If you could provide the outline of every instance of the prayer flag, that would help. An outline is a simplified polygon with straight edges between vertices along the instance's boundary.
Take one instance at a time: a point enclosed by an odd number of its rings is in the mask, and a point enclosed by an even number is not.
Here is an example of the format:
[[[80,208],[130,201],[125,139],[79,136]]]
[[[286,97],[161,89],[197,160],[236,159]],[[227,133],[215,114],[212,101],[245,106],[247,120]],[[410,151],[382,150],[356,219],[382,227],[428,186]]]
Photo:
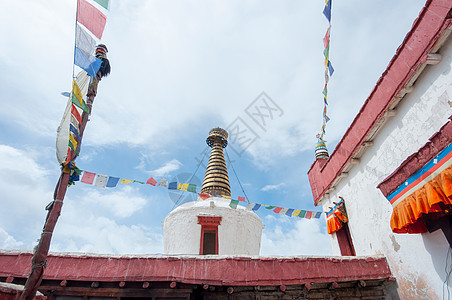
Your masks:
[[[154,178],[150,177],[152,178],[149,178],[146,183],[147,184],[151,184],[149,185],[155,186],[157,182]]]
[[[254,208],[254,203],[248,203],[246,207],[246,210],[252,210],[253,206]]]
[[[187,191],[188,185],[188,184],[179,183],[177,188],[178,190]]]
[[[315,216],[313,217],[319,219],[320,218],[322,213],[320,212],[316,212]]]
[[[99,39],[101,39],[106,22],[106,16],[102,13],[96,8],[85,0],[78,0],[77,15],[77,21],[83,25],[92,33]]]
[[[80,143],[81,139],[81,138],[78,132],[78,131],[73,124],[69,124],[70,126],[70,131],[73,135],[74,133],[74,135],[78,142],[79,141]]]
[[[227,199],[231,199],[231,196],[225,195],[221,195],[221,197]]]
[[[107,187],[116,187],[118,183],[120,178],[116,177],[111,177],[111,175],[108,179],[106,186]]]
[[[81,68],[87,72],[89,76],[94,77],[98,71],[101,65],[102,61],[94,56],[86,57],[80,49],[75,46],[74,57],[74,64]]]
[[[292,216],[298,217],[301,211],[302,210],[297,210],[299,209],[295,210],[294,210],[292,214]]]
[[[168,186],[168,189],[176,190],[178,185],[177,182],[170,182]]]
[[[328,61],[328,66],[329,74],[331,77],[334,72],[334,69],[332,65],[331,61]]]
[[[286,214],[286,213],[288,209],[289,208],[282,208],[279,212],[279,214]]]
[[[201,199],[205,200],[211,197],[209,196],[211,195],[204,193],[200,193],[198,194]]]
[[[229,205],[231,208],[236,209],[239,201],[237,200],[231,200],[230,204]]]
[[[290,217],[291,217],[294,211],[294,209],[288,209],[285,214]]]
[[[109,10],[109,0],[93,0],[97,3],[106,9]]]
[[[86,184],[92,184],[95,178],[96,173],[87,172],[89,171],[84,171],[81,181],[82,182]]]
[[[275,208],[277,206],[273,206],[263,205],[266,209],[270,210]]]
[[[74,117],[78,123],[79,124],[80,124],[82,120],[80,115],[76,107],[72,104],[71,111],[72,116],[74,116]]]
[[[324,88],[322,92],[326,98],[327,94],[327,84],[326,82]]]
[[[133,180],[133,183],[137,182],[135,183],[145,184],[145,183],[141,181]]]
[[[325,70],[325,75],[324,73],[325,78],[325,82],[328,83],[329,79],[328,72],[328,70]]]
[[[327,105],[328,105],[327,98],[328,97],[324,96],[324,104]]]
[[[303,218],[305,217],[306,213],[306,211],[305,210],[301,210],[298,216],[298,217]]]
[[[329,27],[328,28],[323,40],[324,44],[324,48],[327,48],[329,46],[330,34],[330,30],[331,26]]]
[[[330,121],[330,119],[326,114],[325,117],[325,122],[328,123],[326,122]]]
[[[76,45],[83,53],[86,57],[89,57],[93,55],[97,44],[95,40],[90,36],[88,32],[86,32],[77,22],[76,29]]]
[[[72,135],[69,135],[69,144],[68,144],[70,148],[74,151],[77,151],[77,144],[78,144],[76,140],[74,139]]]
[[[196,193],[196,185],[194,184],[189,184],[187,190],[189,192]]]
[[[253,208],[252,209],[253,211],[257,211],[261,206],[261,204],[255,204]]]
[[[246,202],[245,197],[238,197],[238,200],[244,202]]]
[[[79,87],[75,81],[76,80],[73,80],[72,87],[72,94],[78,99],[80,106],[82,106],[83,100],[83,96]]]
[[[278,214],[282,209],[282,207],[276,207],[273,211]]]
[[[328,0],[323,11],[323,13],[329,22],[331,22],[331,12],[332,4],[332,0]]]
[[[325,48],[323,52],[325,59],[325,67],[327,66],[327,62],[329,57],[329,44],[328,47]]]
[[[105,188],[107,183],[108,177],[107,175],[99,174],[96,175],[96,180],[94,185],[97,187],[101,188]]]
[[[312,215],[312,211],[307,211],[305,217],[307,219],[311,219]]]
[[[158,187],[162,187],[167,188],[168,184],[168,182],[165,178],[161,178],[158,183],[157,185]]]
[[[85,112],[89,114],[90,113],[89,109],[87,105],[83,99],[82,99],[81,103],[77,98],[73,92],[72,97],[72,103],[83,110]]]
[[[133,181],[131,180],[125,179],[121,179],[120,183],[127,184],[131,183]]]

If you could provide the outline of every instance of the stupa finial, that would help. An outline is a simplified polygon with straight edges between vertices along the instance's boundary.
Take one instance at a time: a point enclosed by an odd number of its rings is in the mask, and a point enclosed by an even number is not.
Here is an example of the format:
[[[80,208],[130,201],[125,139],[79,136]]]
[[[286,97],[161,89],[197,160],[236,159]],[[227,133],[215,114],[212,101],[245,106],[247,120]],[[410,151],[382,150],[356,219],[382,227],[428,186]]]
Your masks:
[[[206,140],[206,143],[212,148],[202,187],[201,192],[209,194],[213,196],[223,196],[221,195],[229,196],[231,195],[227,169],[224,157],[223,148],[227,147],[228,141],[227,143],[228,133],[224,129],[217,127],[210,130],[209,135]]]
[[[316,145],[315,150],[316,159],[321,158],[329,158],[329,154],[325,143],[326,141],[319,135],[317,135],[318,141]]]

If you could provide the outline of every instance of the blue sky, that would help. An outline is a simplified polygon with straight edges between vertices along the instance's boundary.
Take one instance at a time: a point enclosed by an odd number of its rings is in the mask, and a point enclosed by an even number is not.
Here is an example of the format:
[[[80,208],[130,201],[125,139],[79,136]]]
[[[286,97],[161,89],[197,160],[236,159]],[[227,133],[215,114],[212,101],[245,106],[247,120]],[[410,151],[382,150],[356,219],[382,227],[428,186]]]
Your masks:
[[[126,1],[112,0],[102,42],[108,45],[112,74],[101,81],[77,164],[81,169],[118,177],[145,181],[149,177],[179,178],[192,175],[206,146],[205,139],[210,129],[219,126],[227,128],[236,124],[238,118],[255,132],[253,144],[238,151],[227,148],[235,169],[250,201],[304,210],[321,210],[314,207],[306,173],[314,160],[315,136],[321,127],[323,104],[323,37],[329,25],[322,13],[324,1],[269,0],[243,1]],[[59,94],[71,89],[76,0],[71,0],[23,1],[2,1],[0,5],[0,96],[2,103],[0,118],[0,248],[31,250],[39,237],[45,217],[44,207],[50,202],[60,172],[55,153],[56,130],[63,114],[67,99]],[[424,5],[424,1],[412,0],[368,2],[352,0],[333,2],[330,55],[335,71],[328,85],[329,118],[325,139],[331,153],[376,83]],[[113,189],[101,189],[79,183],[69,188],[51,245],[51,251],[114,253],[161,253],[163,249],[161,221],[174,207],[174,196],[164,189],[136,184],[121,185]],[[260,255],[329,255],[331,251],[324,216],[319,220],[295,219],[262,210],[259,214],[265,224]],[[245,111],[263,91],[281,109],[261,128]],[[233,197],[244,196],[234,174],[229,168],[229,175]],[[202,165],[195,175],[201,183],[205,170]]]

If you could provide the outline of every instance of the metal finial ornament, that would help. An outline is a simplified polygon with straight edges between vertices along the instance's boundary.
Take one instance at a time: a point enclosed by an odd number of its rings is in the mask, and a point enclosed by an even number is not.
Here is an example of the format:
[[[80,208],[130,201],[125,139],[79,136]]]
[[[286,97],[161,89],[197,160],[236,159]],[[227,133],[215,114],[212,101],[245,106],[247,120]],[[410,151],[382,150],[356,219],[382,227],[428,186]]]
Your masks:
[[[219,127],[210,130],[209,135],[206,140],[206,143],[212,148],[202,187],[201,192],[209,194],[213,196],[231,196],[230,187],[227,169],[224,156],[223,149],[227,146],[228,142],[227,143],[228,133],[223,129]]]
[[[316,159],[321,158],[329,158],[329,154],[325,143],[326,141],[319,137],[318,136],[318,141],[316,145],[315,150]]]

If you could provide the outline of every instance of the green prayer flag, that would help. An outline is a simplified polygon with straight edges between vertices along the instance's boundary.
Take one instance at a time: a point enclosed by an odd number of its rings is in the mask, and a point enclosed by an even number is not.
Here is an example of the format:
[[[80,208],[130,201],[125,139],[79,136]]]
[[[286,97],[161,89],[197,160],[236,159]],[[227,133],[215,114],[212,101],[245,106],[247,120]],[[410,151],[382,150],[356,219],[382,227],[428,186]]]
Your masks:
[[[277,206],[266,206],[265,208],[269,210],[273,209]]]
[[[194,184],[189,184],[187,190],[189,192],[197,193],[196,192],[196,185]]]
[[[72,103],[81,109],[85,112],[89,114],[90,112],[88,107],[86,103],[82,99],[82,104],[80,104],[80,102],[74,94],[72,94]]]
[[[308,211],[302,210],[301,209],[300,215],[299,213],[298,217],[303,218],[304,218],[307,212]]]
[[[78,157],[79,153],[75,147],[74,146],[71,140],[69,140],[68,145],[75,153]]]
[[[231,208],[236,209],[239,202],[239,200],[231,200],[230,204],[229,205]]]
[[[327,58],[329,57],[329,44],[324,50],[324,51],[323,54],[324,52],[324,57]]]
[[[93,0],[97,3],[103,7],[108,10],[109,8],[109,0]]]
[[[133,183],[137,182],[135,183],[145,184],[145,182],[137,181],[138,180],[133,180]]]

